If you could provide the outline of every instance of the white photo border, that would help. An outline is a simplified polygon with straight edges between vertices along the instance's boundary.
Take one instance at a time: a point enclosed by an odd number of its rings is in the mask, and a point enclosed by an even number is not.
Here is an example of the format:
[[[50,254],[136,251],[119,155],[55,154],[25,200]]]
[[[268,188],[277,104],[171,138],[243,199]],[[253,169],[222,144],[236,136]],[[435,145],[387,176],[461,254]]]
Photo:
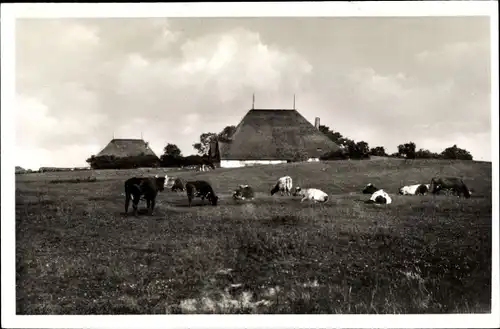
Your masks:
[[[1,201],[2,303],[2,327],[13,328],[134,328],[140,327],[157,328],[293,328],[320,327],[367,328],[379,327],[398,328],[490,328],[500,327],[499,278],[499,164],[498,33],[498,1],[372,1],[368,2],[283,2],[253,3],[249,2],[229,3],[100,3],[96,4],[82,3],[23,3],[1,4]],[[491,68],[492,180],[492,254],[492,314],[404,315],[160,315],[100,316],[96,315],[80,316],[16,316],[15,282],[15,139],[15,18],[99,17],[104,18],[119,17],[314,17],[423,16],[479,16],[490,16],[491,58]]]

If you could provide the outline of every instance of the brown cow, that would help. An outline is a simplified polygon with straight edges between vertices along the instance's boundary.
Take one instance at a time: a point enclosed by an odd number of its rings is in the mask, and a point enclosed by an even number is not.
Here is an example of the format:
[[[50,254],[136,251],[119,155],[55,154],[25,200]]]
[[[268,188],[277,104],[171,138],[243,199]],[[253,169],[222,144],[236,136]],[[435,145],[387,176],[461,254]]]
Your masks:
[[[128,214],[128,210],[130,201],[132,198],[134,213],[137,216],[138,204],[142,195],[146,200],[147,204],[147,208],[152,216],[154,210],[156,197],[159,191],[164,191],[165,177],[135,177],[128,179],[125,183],[125,213]]]

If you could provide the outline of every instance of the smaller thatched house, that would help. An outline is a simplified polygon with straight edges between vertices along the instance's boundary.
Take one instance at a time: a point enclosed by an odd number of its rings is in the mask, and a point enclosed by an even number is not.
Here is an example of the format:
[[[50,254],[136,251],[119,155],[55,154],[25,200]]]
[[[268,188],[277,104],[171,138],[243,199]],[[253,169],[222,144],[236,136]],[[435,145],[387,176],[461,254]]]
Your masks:
[[[104,149],[95,156],[90,157],[87,161],[93,169],[126,169],[144,167],[156,167],[160,165],[160,160],[158,157],[143,139],[113,139],[108,143]]]

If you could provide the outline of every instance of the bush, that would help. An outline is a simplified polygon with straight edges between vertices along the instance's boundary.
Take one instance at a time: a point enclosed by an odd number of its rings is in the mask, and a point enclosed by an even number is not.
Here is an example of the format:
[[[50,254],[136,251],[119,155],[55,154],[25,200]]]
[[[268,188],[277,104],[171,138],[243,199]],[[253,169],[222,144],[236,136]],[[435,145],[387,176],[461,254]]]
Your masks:
[[[97,157],[93,156],[89,159],[87,161],[93,169],[130,169],[144,167],[158,167],[160,163],[157,157],[153,155],[140,155],[138,156],[134,156],[123,158],[124,157],[106,156],[101,156]]]
[[[319,159],[323,161],[332,160],[343,160],[348,159],[348,157],[347,153],[342,150],[337,150],[339,151],[334,151],[328,152],[322,155]]]

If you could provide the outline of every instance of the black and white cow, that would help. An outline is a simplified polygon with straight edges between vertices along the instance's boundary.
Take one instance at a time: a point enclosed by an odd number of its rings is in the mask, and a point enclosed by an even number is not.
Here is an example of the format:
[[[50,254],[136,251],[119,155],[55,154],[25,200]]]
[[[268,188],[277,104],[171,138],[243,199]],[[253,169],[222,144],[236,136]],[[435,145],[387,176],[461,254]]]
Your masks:
[[[240,185],[233,193],[233,198],[236,200],[253,200],[255,196],[255,194],[252,188],[248,185]]]
[[[413,184],[415,185],[403,186],[399,189],[399,194],[404,195],[425,195],[429,191],[430,185],[431,184]]]
[[[284,176],[280,178],[276,184],[272,189],[270,192],[272,196],[273,195],[279,191],[280,191],[281,195],[285,194],[287,195],[291,195],[292,187],[292,178],[289,176]]]

